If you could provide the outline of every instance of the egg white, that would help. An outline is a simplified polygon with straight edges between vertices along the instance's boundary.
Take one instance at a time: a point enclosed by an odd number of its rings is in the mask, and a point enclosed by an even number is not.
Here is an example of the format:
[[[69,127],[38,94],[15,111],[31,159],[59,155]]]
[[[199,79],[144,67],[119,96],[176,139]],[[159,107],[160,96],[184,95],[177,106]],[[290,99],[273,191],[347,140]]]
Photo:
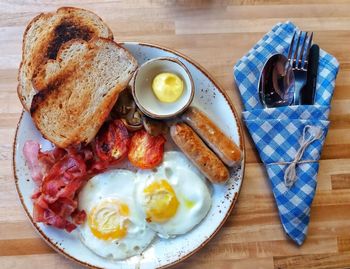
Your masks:
[[[91,231],[87,221],[79,227],[82,242],[91,250],[101,257],[118,260],[127,258],[134,255],[140,254],[151,242],[155,236],[155,232],[148,228],[143,218],[139,216],[133,197],[135,177],[135,173],[125,170],[118,169],[106,172],[93,177],[84,187],[79,194],[79,210],[85,210],[87,214],[101,201],[109,198],[116,199],[128,205],[129,209],[129,223],[126,236],[120,239],[103,240],[96,237]]]
[[[179,203],[176,213],[172,218],[163,223],[151,222],[147,224],[151,229],[157,232],[160,237],[167,238],[187,233],[197,225],[207,214],[211,206],[211,192],[205,178],[180,151],[165,152],[163,163],[155,169],[151,170],[141,170],[137,172],[137,181],[134,195],[136,203],[141,215],[146,219],[147,204],[144,189],[153,182],[163,179],[167,180],[174,190]],[[186,201],[192,201],[193,207],[186,206]]]

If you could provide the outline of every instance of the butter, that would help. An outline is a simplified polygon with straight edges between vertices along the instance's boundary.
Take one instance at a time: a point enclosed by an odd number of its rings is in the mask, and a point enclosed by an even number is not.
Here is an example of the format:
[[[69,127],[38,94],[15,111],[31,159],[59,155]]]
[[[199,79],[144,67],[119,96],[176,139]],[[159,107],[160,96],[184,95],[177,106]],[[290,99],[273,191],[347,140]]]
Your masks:
[[[153,80],[152,84],[152,88],[153,92],[158,99],[160,101],[166,103],[172,103],[176,101],[180,98],[183,93],[184,88],[184,84],[181,78],[178,76],[172,73],[159,73]]]

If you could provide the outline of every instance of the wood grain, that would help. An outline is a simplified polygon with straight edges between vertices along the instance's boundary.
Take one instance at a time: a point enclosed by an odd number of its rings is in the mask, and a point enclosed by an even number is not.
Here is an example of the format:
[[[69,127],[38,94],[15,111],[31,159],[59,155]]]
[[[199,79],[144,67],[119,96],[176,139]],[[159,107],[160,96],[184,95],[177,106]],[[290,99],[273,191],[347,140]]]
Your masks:
[[[160,44],[177,50],[189,56],[206,68],[225,89],[238,111],[242,112],[242,106],[232,78],[232,66],[267,31],[277,22],[291,20],[303,29],[314,31],[314,40],[323,48],[337,57],[341,65],[331,111],[331,125],[323,152],[318,179],[318,187],[312,210],[308,237],[303,247],[297,247],[287,239],[282,230],[267,178],[256,151],[246,131],[247,165],[243,187],[236,207],[223,228],[214,239],[197,254],[175,268],[255,268],[259,269],[314,268],[350,268],[350,262],[350,55],[349,51],[350,37],[350,2],[346,0],[269,1],[239,0],[199,0],[187,1],[183,0],[101,1],[97,0],[75,1],[0,0],[0,7],[0,221],[0,268],[81,268],[79,266],[57,254],[40,239],[27,219],[18,199],[13,180],[12,169],[12,144],[17,121],[22,109],[16,95],[17,71],[21,56],[22,36],[25,27],[32,17],[41,12],[52,11],[60,6],[75,6],[87,8],[99,14],[110,26],[117,41],[142,41]]]

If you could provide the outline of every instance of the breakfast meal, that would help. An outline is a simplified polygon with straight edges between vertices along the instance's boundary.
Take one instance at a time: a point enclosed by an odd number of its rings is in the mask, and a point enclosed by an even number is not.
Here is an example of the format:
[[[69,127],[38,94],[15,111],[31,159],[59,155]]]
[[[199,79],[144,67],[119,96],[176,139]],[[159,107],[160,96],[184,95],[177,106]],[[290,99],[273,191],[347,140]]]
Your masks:
[[[52,143],[53,149],[44,151],[38,141],[30,140],[26,141],[23,148],[23,155],[36,189],[32,196],[33,206],[33,220],[68,232],[77,231],[82,243],[99,256],[107,259],[120,260],[142,253],[158,237],[168,240],[188,233],[204,220],[212,206],[212,184],[226,184],[233,168],[242,161],[241,149],[199,108],[192,104],[193,94],[188,88],[194,86],[187,68],[181,71],[169,69],[148,76],[144,74],[138,80],[148,80],[152,94],[162,105],[162,109],[171,108],[187,93],[187,100],[175,115],[168,118],[146,115],[135,96],[134,85],[128,85],[138,71],[138,64],[132,53],[114,41],[112,33],[106,24],[92,12],[76,8],[60,8],[54,13],[42,14],[32,20],[24,33],[22,61],[19,72],[18,95],[25,110],[29,113],[37,129],[44,138]]]

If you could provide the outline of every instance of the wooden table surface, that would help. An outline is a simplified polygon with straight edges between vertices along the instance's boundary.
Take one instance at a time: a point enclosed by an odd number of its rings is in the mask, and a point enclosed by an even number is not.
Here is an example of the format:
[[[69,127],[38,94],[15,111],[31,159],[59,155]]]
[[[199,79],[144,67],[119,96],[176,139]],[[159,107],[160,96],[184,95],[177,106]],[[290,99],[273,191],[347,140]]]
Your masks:
[[[176,1],[147,0],[103,1],[94,0],[65,2],[46,0],[0,0],[0,193],[0,268],[79,268],[81,267],[55,253],[34,231],[21,206],[16,192],[12,170],[12,146],[16,125],[22,109],[16,93],[18,67],[21,57],[22,35],[26,24],[40,12],[55,10],[59,6],[75,6],[90,9],[102,17],[111,28],[117,41],[141,41],[157,43],[177,50],[189,56],[208,70],[225,89],[239,113],[243,110],[238,93],[233,83],[232,66],[243,55],[277,22],[291,20],[304,30],[314,31],[314,40],[324,49],[336,56],[341,65],[331,111],[331,125],[323,151],[318,178],[318,187],[311,211],[311,218],[308,237],[303,246],[298,247],[288,240],[282,230],[274,201],[266,175],[250,138],[245,129],[246,157],[246,170],[242,189],[234,211],[222,229],[213,240],[198,253],[175,268],[294,268],[350,268],[350,2],[343,0],[278,1],[246,0],[216,1],[212,0]]]

